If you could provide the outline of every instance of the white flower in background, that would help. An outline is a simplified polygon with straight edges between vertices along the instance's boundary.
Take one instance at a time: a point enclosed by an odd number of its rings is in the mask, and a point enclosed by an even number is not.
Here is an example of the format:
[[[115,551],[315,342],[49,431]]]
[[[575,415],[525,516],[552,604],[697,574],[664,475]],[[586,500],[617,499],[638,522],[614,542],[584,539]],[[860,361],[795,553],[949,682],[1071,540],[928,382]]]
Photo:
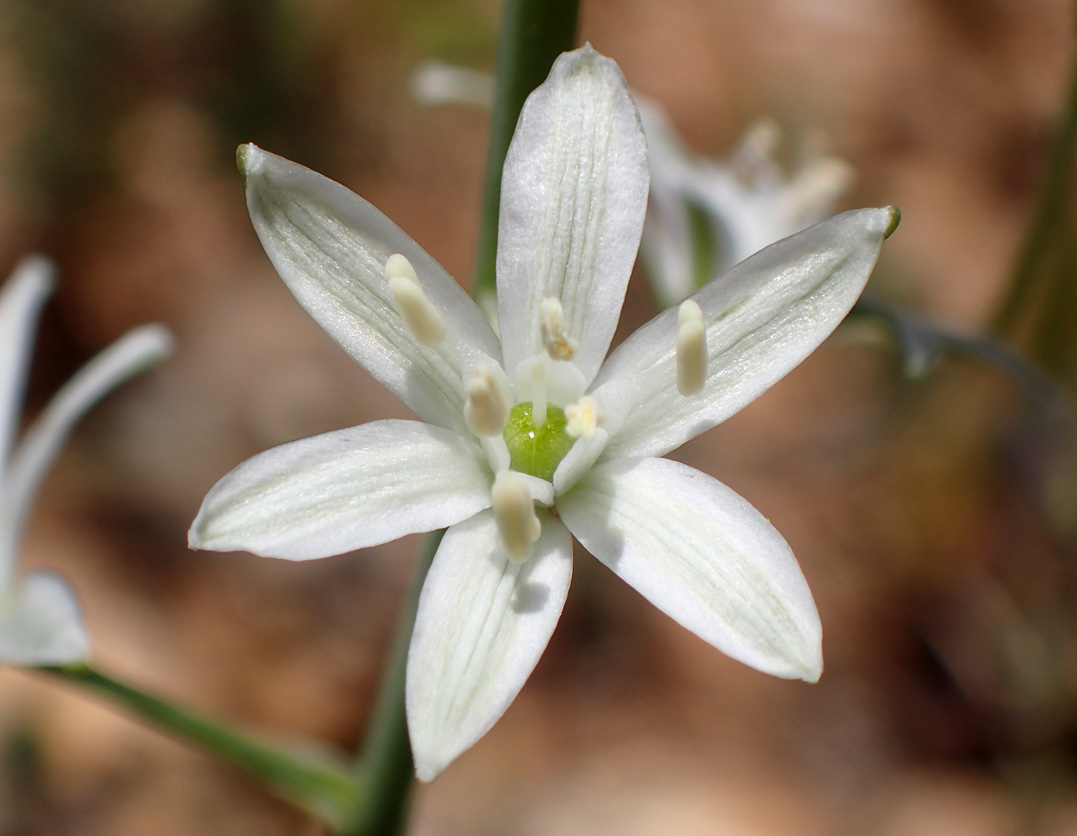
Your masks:
[[[17,575],[18,554],[33,501],[43,477],[79,419],[105,394],[132,376],[164,358],[171,351],[171,335],[157,324],[136,328],[91,360],[59,391],[13,449],[31,357],[35,326],[41,307],[53,288],[52,266],[45,258],[35,256],[22,260],[0,293],[0,663],[26,665],[66,664],[87,658],[88,639],[73,591],[59,576],[49,572],[33,572],[21,578]]]
[[[430,60],[420,65],[412,76],[412,92],[417,101],[425,105],[464,104],[482,108],[491,108],[494,97],[494,80],[492,75],[482,71],[465,68]]]
[[[852,167],[842,159],[817,153],[808,157],[790,177],[785,175],[775,158],[781,132],[773,121],[763,120],[749,130],[729,160],[723,163],[691,155],[685,149],[663,111],[654,102],[638,102],[649,147],[652,180],[648,211],[640,250],[655,296],[664,305],[674,304],[716,276],[765,247],[829,216],[835,201],[850,187],[853,177]]]
[[[191,546],[303,560],[341,553],[448,526],[422,590],[407,668],[407,716],[418,776],[429,781],[488,730],[513,700],[543,652],[563,608],[571,573],[572,536],[663,611],[734,658],[779,676],[815,680],[821,672],[821,627],[810,593],[788,545],[763,517],[729,488],[685,465],[658,457],[738,411],[793,368],[826,337],[855,302],[897,217],[893,209],[848,212],[766,249],[644,326],[603,362],[618,319],[644,222],[648,185],[646,148],[636,109],[617,64],[587,47],[562,55],[523,109],[503,172],[497,267],[500,342],[476,305],[433,259],[375,208],[333,181],[248,144],[240,152],[252,221],[272,262],[301,304],[346,351],[417,413],[423,421],[383,420],[287,444],[254,457],[225,476],[208,494],[189,534]]]

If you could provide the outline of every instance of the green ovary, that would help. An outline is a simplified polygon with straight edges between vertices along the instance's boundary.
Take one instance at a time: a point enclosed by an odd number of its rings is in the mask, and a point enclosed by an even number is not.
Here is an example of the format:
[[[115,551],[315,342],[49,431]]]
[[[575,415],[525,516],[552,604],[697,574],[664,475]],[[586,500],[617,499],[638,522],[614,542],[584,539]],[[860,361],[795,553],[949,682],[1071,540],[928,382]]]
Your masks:
[[[509,451],[511,469],[551,481],[555,470],[575,441],[565,431],[566,419],[563,410],[553,405],[548,405],[546,423],[540,428],[535,428],[532,417],[532,403],[526,402],[513,406],[503,432],[503,436]]]

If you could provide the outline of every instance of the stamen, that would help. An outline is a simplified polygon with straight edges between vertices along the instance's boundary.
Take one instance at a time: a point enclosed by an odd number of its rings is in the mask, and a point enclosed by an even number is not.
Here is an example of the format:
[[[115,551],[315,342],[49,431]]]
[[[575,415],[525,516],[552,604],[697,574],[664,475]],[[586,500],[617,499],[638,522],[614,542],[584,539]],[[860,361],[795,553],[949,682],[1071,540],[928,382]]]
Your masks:
[[[468,398],[464,408],[465,423],[477,436],[499,436],[508,420],[509,408],[506,395],[500,382],[491,369],[485,366],[479,366],[467,384]]]
[[[547,393],[545,367],[544,363],[538,362],[531,368],[532,388],[532,422],[537,429],[544,427],[547,420]]]
[[[565,414],[567,421],[565,429],[566,434],[573,438],[590,438],[599,424],[599,405],[597,399],[592,396],[583,396],[577,403],[569,405],[565,408]]]
[[[444,338],[446,331],[444,321],[440,313],[424,292],[413,267],[406,257],[400,254],[392,254],[385,264],[385,273],[390,291],[395,299],[397,308],[407,327],[418,342],[429,347],[437,346]]]
[[[540,319],[540,327],[543,344],[548,356],[554,360],[570,360],[577,354],[579,347],[578,341],[569,336],[564,325],[564,311],[561,301],[555,297],[547,297],[541,302]]]
[[[695,395],[702,391],[706,378],[708,354],[707,356],[706,335],[701,307],[693,300],[687,300],[679,307],[676,349],[676,380],[678,392],[683,396]]]
[[[514,562],[522,563],[530,557],[533,543],[540,537],[541,525],[535,513],[533,500],[527,482],[522,477],[510,470],[504,470],[497,473],[491,492],[492,505],[499,536],[509,556]]]

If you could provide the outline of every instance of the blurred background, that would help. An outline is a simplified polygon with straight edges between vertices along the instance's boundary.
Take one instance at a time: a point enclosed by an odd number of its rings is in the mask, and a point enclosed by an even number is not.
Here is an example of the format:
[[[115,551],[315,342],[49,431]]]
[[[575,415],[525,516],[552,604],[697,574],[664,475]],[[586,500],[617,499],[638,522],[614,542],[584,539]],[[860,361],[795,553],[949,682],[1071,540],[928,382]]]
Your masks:
[[[500,8],[494,0],[8,0],[0,5],[0,273],[34,250],[57,259],[61,286],[44,314],[31,380],[28,416],[86,359],[132,326],[156,319],[175,329],[179,350],[170,361],[111,397],[82,424],[44,488],[28,533],[23,563],[62,570],[81,594],[99,668],[213,713],[281,734],[302,733],[350,750],[360,735],[419,538],[307,565],[187,551],[186,530],[208,488],[232,466],[269,445],[406,412],[322,333],[277,279],[249,225],[233,148],[250,140],[337,179],[376,204],[466,284],[473,258],[488,118],[482,108],[419,106],[410,93],[414,68],[431,59],[491,70]],[[565,615],[535,675],[496,729],[414,799],[413,834],[804,834],[1077,835],[1077,592],[1072,438],[1013,379],[976,359],[944,359],[930,376],[911,382],[882,331],[852,323],[757,403],[673,454],[733,486],[775,523],[800,559],[823,618],[827,670],[818,686],[774,680],[731,661],[661,615],[581,550]],[[898,203],[905,220],[885,247],[870,292],[961,334],[982,332],[1003,295],[1036,199],[1074,62],[1074,4],[1062,0],[586,0],[580,37],[617,60],[634,90],[660,103],[694,152],[724,158],[756,118],[777,118],[790,149],[820,144],[853,164],[857,182],[838,208]],[[0,670],[0,835],[28,834],[317,834],[318,828],[229,768],[141,726],[88,696],[20,670]],[[655,313],[639,275],[627,297],[624,333]]]

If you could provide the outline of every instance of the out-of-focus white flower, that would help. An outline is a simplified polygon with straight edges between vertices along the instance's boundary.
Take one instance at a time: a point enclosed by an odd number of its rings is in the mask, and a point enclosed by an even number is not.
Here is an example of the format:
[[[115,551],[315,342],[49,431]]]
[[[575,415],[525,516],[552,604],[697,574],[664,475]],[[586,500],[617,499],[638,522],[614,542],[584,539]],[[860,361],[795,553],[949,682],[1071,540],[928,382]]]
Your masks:
[[[167,356],[172,344],[170,333],[160,325],[149,325],[134,329],[90,361],[56,395],[24,435],[20,443],[14,447],[38,314],[53,285],[51,263],[38,255],[23,259],[0,293],[0,663],[27,665],[63,664],[86,659],[89,642],[73,590],[59,576],[50,572],[34,572],[22,577],[17,574],[18,554],[32,503],[43,476],[82,415],[113,388]]]
[[[524,107],[504,165],[496,268],[500,341],[477,306],[433,259],[373,206],[332,181],[248,144],[239,153],[253,223],[271,260],[300,303],[346,351],[417,413],[422,422],[388,419],[283,445],[240,464],[209,492],[189,534],[191,546],[303,560],[360,549],[413,533],[448,527],[422,590],[407,666],[407,719],[419,778],[430,780],[491,727],[511,703],[540,657],[561,613],[571,577],[572,536],[663,611],[727,654],[777,676],[815,680],[821,672],[821,628],[811,595],[787,543],[753,507],[707,474],[659,457],[739,410],[802,361],[842,319],[861,291],[897,215],[893,209],[867,209],[838,216],[761,252],[642,327],[606,359],[643,228],[649,178],[645,142],[635,106],[617,64],[586,47],[563,55]]]
[[[489,73],[434,61],[421,63],[412,76],[412,92],[417,101],[425,105],[465,104],[487,109],[492,106],[494,94],[494,79]]]
[[[774,158],[781,135],[775,122],[763,120],[750,129],[728,161],[723,163],[689,154],[663,112],[654,102],[638,101],[648,141],[652,181],[649,207],[640,251],[655,295],[662,305],[673,305],[718,275],[763,248],[829,216],[835,201],[850,187],[854,175],[851,166],[839,158],[818,153],[808,158],[788,177]]]

